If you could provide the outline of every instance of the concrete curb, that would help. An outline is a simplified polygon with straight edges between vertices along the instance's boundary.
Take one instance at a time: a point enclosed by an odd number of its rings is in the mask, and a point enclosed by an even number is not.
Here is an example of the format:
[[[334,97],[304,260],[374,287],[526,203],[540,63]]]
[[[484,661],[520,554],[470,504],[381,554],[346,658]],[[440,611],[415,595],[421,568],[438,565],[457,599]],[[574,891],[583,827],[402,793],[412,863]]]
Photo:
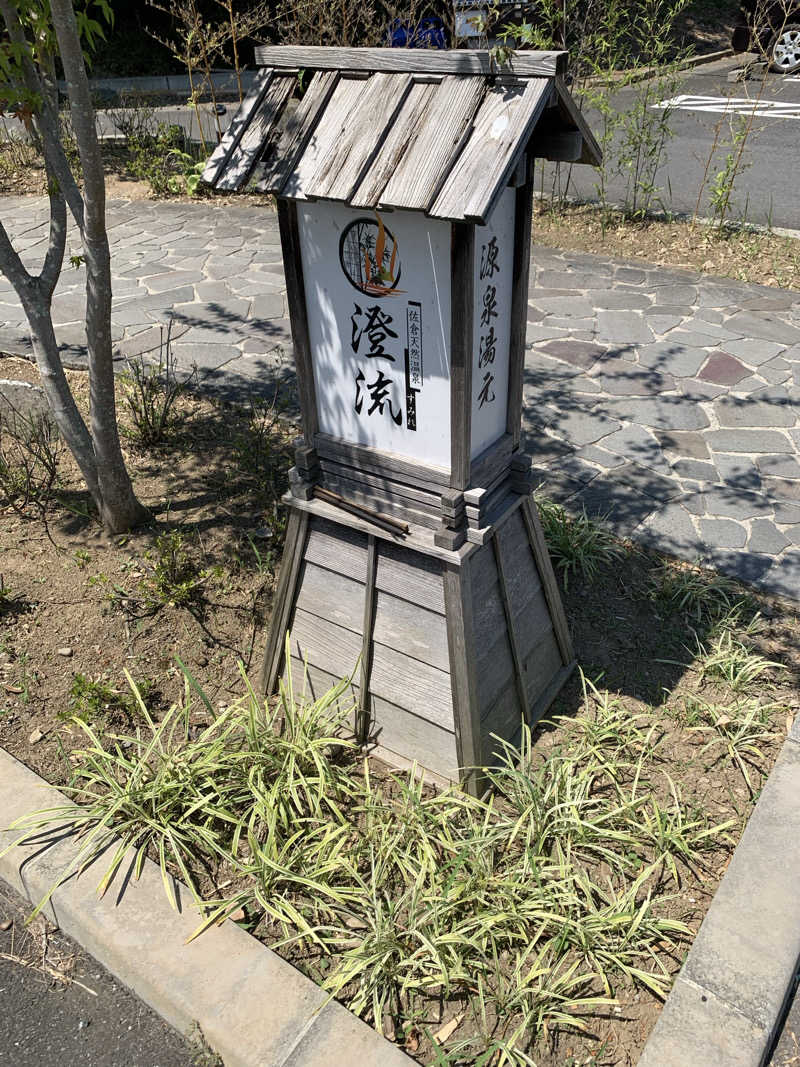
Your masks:
[[[199,914],[190,904],[176,913],[166,900],[158,866],[147,859],[139,882],[118,876],[102,900],[95,893],[104,869],[102,858],[78,878],[71,878],[54,893],[49,917],[168,1022],[185,1035],[198,1025],[208,1045],[222,1057],[226,1067],[321,1067],[336,1063],[361,1063],[376,1067],[409,1067],[410,1061],[402,1052],[336,1002],[326,1002],[326,995],[310,980],[229,920],[187,945],[183,944],[199,923]],[[0,876],[32,903],[40,901],[77,848],[71,836],[50,844],[17,848],[0,859]],[[31,811],[67,803],[66,797],[0,748],[0,808],[4,827]],[[0,851],[20,835],[0,829]],[[178,899],[191,900],[186,889],[178,885]]]
[[[791,992],[800,957],[800,925],[797,908],[797,889],[800,878],[800,720],[798,716],[749,820],[742,837],[639,1062],[639,1067],[698,1067],[702,1065],[732,1067],[760,1067],[768,1060],[776,1034],[780,1031],[785,1005]]]
[[[657,75],[661,68],[655,67],[643,67],[639,69],[618,71],[608,76],[597,76],[586,80],[586,85],[607,85],[612,86],[618,82],[626,81],[628,85],[637,83]],[[680,62],[674,69],[681,71],[708,64],[735,55],[734,50],[730,47],[724,49],[691,57]]]

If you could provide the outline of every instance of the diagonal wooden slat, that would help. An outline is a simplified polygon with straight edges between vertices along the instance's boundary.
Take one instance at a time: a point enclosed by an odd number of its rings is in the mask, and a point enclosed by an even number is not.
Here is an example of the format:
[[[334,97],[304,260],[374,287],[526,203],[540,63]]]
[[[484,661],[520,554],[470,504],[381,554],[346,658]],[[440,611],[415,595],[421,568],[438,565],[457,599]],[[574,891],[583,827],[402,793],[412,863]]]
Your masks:
[[[320,167],[334,149],[336,144],[350,124],[350,118],[367,83],[362,79],[342,77],[337,84],[304,150],[297,159],[293,170],[289,173],[281,191],[281,195],[297,199],[309,199],[307,189],[311,186]]]
[[[362,208],[375,208],[388,182],[396,170],[418,128],[436,90],[436,83],[414,83],[409,90],[402,107],[386,137],[350,200],[352,206]]]
[[[268,157],[255,167],[256,188],[259,192],[280,193],[288,177],[313,134],[315,127],[329,100],[339,79],[338,71],[315,72],[294,114],[288,114],[288,119]]]
[[[451,77],[444,78],[435,91],[400,162],[380,198],[378,206],[426,210],[434,199],[461,146],[463,138],[469,129],[485,91],[483,79]]]
[[[222,138],[207,161],[202,177],[206,183],[213,185],[221,173],[229,156],[238,143],[241,136],[251,119],[255,109],[260,102],[272,77],[273,71],[266,68],[258,74],[251,89],[244,99]]]
[[[308,197],[349,201],[367,167],[379,150],[401,107],[412,84],[411,74],[377,73],[362,83],[363,89],[342,131],[327,156],[321,158],[316,172],[305,185],[304,192]]]
[[[483,223],[488,218],[497,199],[503,191],[530,139],[549,95],[550,83],[548,79],[534,78],[515,86],[499,85],[489,90],[476,116],[474,125],[466,144],[452,168],[429,212],[432,217]]]
[[[224,168],[216,183],[218,190],[236,190],[246,181],[254,164],[276,126],[286,104],[296,85],[296,76],[291,74],[273,77],[268,85],[249,122],[225,163]]]

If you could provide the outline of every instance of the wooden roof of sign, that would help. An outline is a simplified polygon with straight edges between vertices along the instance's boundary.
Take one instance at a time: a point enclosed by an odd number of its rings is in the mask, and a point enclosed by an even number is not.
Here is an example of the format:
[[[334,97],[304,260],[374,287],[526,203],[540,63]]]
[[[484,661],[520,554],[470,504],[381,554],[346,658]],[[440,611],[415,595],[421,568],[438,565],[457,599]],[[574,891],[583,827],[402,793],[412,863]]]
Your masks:
[[[601,151],[562,81],[565,52],[517,52],[510,66],[493,73],[489,52],[472,50],[360,49],[280,46],[256,48],[256,58],[263,69],[204,169],[203,180],[220,190],[236,190],[249,183],[257,190],[296,200],[330,200],[366,209],[402,208],[423,211],[430,217],[484,223],[527,149],[536,157],[599,164]],[[293,99],[300,69],[305,72],[306,91],[299,101]]]

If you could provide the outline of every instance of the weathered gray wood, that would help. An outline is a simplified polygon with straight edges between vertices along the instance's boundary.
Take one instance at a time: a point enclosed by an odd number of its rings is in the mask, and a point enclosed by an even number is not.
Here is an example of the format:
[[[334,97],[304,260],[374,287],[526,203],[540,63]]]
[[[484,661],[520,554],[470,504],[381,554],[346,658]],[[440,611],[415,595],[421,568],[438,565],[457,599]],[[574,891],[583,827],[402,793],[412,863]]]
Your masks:
[[[529,181],[516,190],[515,197],[515,210],[510,343],[507,418],[507,431],[510,436],[513,448],[517,448],[520,442],[525,348],[527,324],[527,306],[529,295],[530,254],[532,221],[533,181],[534,181],[532,166]]]
[[[309,531],[304,556],[307,563],[315,564],[330,571],[339,572],[364,586],[366,580],[367,544],[366,536],[345,526],[313,517]]]
[[[315,446],[320,456],[340,461],[356,468],[378,474],[395,475],[408,478],[412,484],[422,486],[434,490],[438,487],[445,488],[449,486],[450,472],[443,468],[415,461],[406,460],[392,454],[366,446],[355,445],[340,441],[326,434],[316,433]]]
[[[220,141],[207,161],[202,177],[204,181],[212,186],[222,171],[229,156],[234,149],[247,126],[255,109],[261,100],[272,78],[272,69],[267,69],[258,72],[250,89]]]
[[[279,68],[287,67],[316,70],[332,70],[436,73],[466,75],[488,75],[496,72],[496,65],[488,51],[460,49],[443,50],[376,48],[348,48],[309,46],[261,46],[255,48],[255,60],[258,65]],[[535,76],[549,78],[565,71],[568,54],[563,51],[521,51],[514,54],[511,64],[514,73],[519,76]]]
[[[485,91],[485,85],[481,79],[447,77],[436,87],[426,109],[421,115],[414,134],[379,200],[379,206],[385,207],[427,210],[433,202],[463,143]]]
[[[371,209],[376,207],[387,184],[393,175],[418,129],[435,91],[435,82],[415,82],[410,88],[401,110],[350,200],[351,206]]]
[[[375,642],[373,652],[371,690],[374,695],[384,699],[448,730],[453,730],[453,706],[449,674],[379,643]]]
[[[472,368],[473,358],[474,266],[475,232],[472,225],[454,223],[452,231],[451,274],[451,459],[450,487],[459,490],[467,489],[470,483],[471,467]]]
[[[444,616],[407,601],[378,590],[375,602],[374,627],[373,634],[374,640],[414,659],[446,671],[450,669],[447,639],[447,628]]]
[[[308,515],[292,508],[289,517],[278,583],[274,600],[270,632],[262,666],[261,683],[263,692],[270,695],[274,690],[282,661],[287,627],[292,611],[295,591],[303,555],[308,527]]]
[[[352,501],[401,520],[418,524],[434,529],[439,526],[440,510],[435,504],[411,500],[404,496],[398,496],[387,490],[379,490],[368,485],[361,480],[343,477],[340,471],[330,470],[326,472],[323,481],[325,487]]]
[[[339,572],[321,567],[306,558],[297,583],[296,603],[298,607],[325,620],[331,621],[361,635],[364,612],[365,588],[364,583],[353,579],[343,570]]]
[[[569,126],[578,130],[582,136],[582,153],[579,162],[595,166],[601,166],[603,155],[602,150],[561,76],[557,76],[554,83],[557,96],[558,106],[564,120]]]
[[[550,611],[554,629],[565,665],[575,659],[574,651],[564,608],[536,506],[531,496],[524,500],[521,514],[525,523],[531,547]]]
[[[379,491],[385,491],[392,496],[418,502],[428,507],[439,507],[441,499],[441,488],[430,489],[420,488],[396,477],[391,478],[386,475],[374,475],[347,464],[343,464],[333,460],[322,458],[320,464],[323,473],[358,481],[366,486]]]
[[[498,585],[509,642],[514,670],[514,681],[521,709],[527,713],[526,692],[524,670],[515,624],[514,614],[507,587],[503,557],[503,546],[500,532],[493,540],[493,546],[498,574]],[[514,559],[509,562],[514,568]]]
[[[370,701],[371,725],[372,734],[370,740],[380,747],[380,756],[387,762],[405,766],[414,758],[420,766],[449,781],[459,782],[458,758],[454,733],[381,698],[371,694]],[[417,755],[410,757],[411,752]]]
[[[374,536],[369,536],[367,548],[367,577],[363,602],[361,672],[356,727],[356,735],[359,743],[365,743],[368,737],[370,716],[369,701],[373,652],[373,634],[375,615],[375,583],[377,560],[377,543]]]
[[[274,75],[254,110],[248,123],[226,160],[215,187],[223,191],[231,191],[240,188],[246,181],[256,161],[269,139],[279,120],[284,108],[296,85],[296,77],[292,75]]]
[[[483,780],[479,770],[483,763],[481,743],[475,646],[476,637],[472,614],[472,599],[470,585],[470,560],[465,560],[460,567],[446,566],[443,572],[454,723],[458,761],[465,788],[475,796],[483,792]]]
[[[510,433],[505,433],[471,461],[471,472],[470,487],[490,488],[507,470],[514,445],[513,439]]]
[[[349,201],[389,132],[411,86],[411,75],[379,73],[369,77],[339,136],[327,156],[321,157],[314,175],[305,183],[304,192],[308,197]],[[333,103],[322,120],[325,124],[332,109]]]
[[[318,416],[308,323],[296,203],[279,198],[277,202],[277,211],[282,249],[288,308],[292,331],[294,356],[301,407],[301,414],[305,443],[312,446],[318,429]]]
[[[333,92],[339,77],[337,72],[315,72],[294,114],[288,114],[274,145],[264,160],[256,168],[254,173],[255,187],[258,191],[280,194],[289,174],[294,170],[297,160],[304,150]]]
[[[564,665],[560,650],[553,631],[549,630],[539,642],[524,659],[524,672],[526,683],[527,708],[531,708],[550,684],[552,679],[559,673]]]
[[[284,668],[283,675],[284,685],[288,680],[290,670],[294,698],[296,704],[310,703],[320,699],[342,680],[328,674],[292,655],[288,667]],[[331,716],[341,713],[347,716],[350,726],[354,726],[359,687],[353,683],[346,685],[337,701],[330,706]],[[353,739],[356,734],[353,729]]]
[[[561,668],[553,677],[549,684],[534,703],[529,713],[529,722],[531,726],[535,725],[548,709],[572,674],[576,666],[576,662],[572,661]]]
[[[443,616],[445,609],[442,573],[442,564],[436,560],[397,545],[385,544],[381,549],[378,564],[376,583],[378,589],[394,597],[405,600]]]
[[[526,148],[547,99],[550,83],[545,79],[531,79],[516,89],[497,87],[489,90],[477,114],[469,139],[450,172],[430,211],[432,217],[478,221],[482,223],[486,221]]]
[[[354,673],[359,665],[362,648],[362,636],[350,630],[298,608],[294,612],[291,630],[291,649],[292,655],[339,678],[353,675],[357,681],[358,675]]]
[[[333,152],[349,126],[366,83],[361,79],[340,77],[328,102],[317,122],[313,136],[307,143],[305,149],[298,157],[292,171],[288,175],[279,195],[298,199],[307,199],[314,186],[317,173]]]

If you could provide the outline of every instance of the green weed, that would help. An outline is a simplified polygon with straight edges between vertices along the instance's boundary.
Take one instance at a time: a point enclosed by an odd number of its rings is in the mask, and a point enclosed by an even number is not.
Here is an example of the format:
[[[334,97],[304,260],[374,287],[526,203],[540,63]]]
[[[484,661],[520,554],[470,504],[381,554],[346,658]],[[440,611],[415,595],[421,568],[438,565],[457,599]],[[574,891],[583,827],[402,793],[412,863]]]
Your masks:
[[[137,712],[138,706],[135,696],[129,691],[116,689],[102,679],[94,680],[80,672],[75,675],[71,686],[68,707],[57,712],[57,717],[63,721],[77,719],[90,725],[108,726],[121,720],[131,724]],[[143,680],[138,682],[138,690],[143,700],[147,699],[153,687],[150,682]]]
[[[600,569],[622,556],[623,550],[615,537],[587,515],[585,511],[577,515],[569,515],[562,506],[543,498],[538,498],[537,503],[549,551],[554,565],[560,572],[566,589],[572,576],[579,577],[586,581],[592,581]]]

